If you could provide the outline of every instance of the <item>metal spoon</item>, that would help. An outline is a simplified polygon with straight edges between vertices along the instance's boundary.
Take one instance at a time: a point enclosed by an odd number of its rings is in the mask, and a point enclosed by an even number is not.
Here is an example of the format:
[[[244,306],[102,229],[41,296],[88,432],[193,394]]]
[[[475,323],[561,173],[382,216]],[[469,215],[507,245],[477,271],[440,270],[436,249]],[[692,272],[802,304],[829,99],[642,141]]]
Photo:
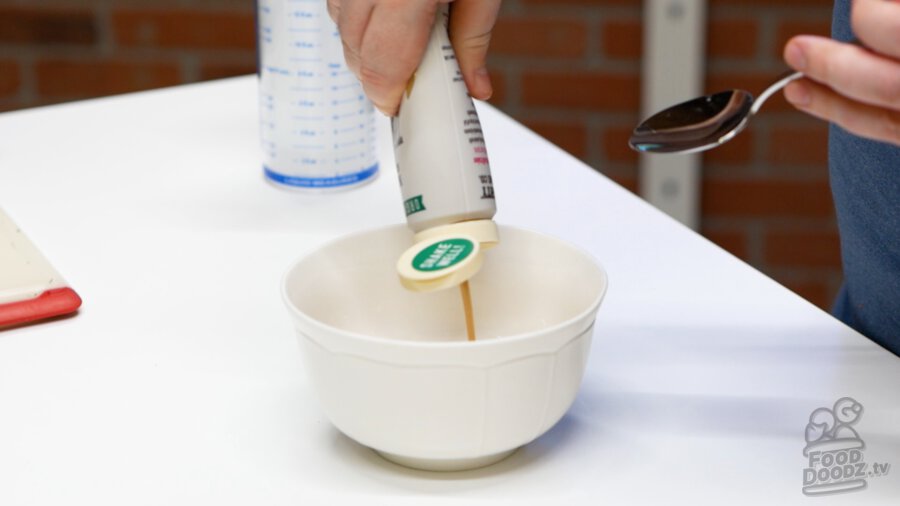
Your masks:
[[[660,111],[644,121],[635,128],[628,144],[637,151],[652,153],[690,153],[703,151],[714,148],[730,140],[745,128],[750,118],[758,112],[762,105],[769,97],[792,81],[804,77],[802,73],[792,71],[783,75],[755,100],[749,92],[737,89],[718,93],[690,100]]]

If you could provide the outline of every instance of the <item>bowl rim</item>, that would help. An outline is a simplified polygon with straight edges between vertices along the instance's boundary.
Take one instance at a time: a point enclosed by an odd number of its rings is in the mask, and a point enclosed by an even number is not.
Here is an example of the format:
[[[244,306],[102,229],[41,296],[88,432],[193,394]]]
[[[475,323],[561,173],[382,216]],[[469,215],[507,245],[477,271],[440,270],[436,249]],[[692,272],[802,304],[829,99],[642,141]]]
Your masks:
[[[435,350],[465,348],[478,349],[489,347],[510,346],[517,342],[536,339],[544,335],[555,335],[557,331],[585,319],[598,310],[607,293],[609,281],[607,273],[602,264],[589,252],[583,248],[554,236],[522,227],[511,225],[499,224],[501,235],[504,229],[510,229],[539,236],[552,241],[590,260],[591,265],[596,268],[600,278],[601,285],[598,293],[586,308],[575,315],[558,323],[539,330],[496,337],[491,339],[470,341],[465,340],[455,341],[419,341],[384,338],[338,328],[320,321],[299,310],[292,302],[288,293],[288,279],[299,264],[311,256],[339,242],[363,235],[392,229],[407,228],[402,224],[392,224],[381,227],[353,232],[330,239],[314,249],[306,252],[291,262],[281,277],[280,283],[282,300],[292,315],[298,317],[310,325],[342,339],[353,340],[372,345],[408,349],[422,348]],[[579,333],[591,327],[594,323],[595,318],[591,318]],[[319,339],[309,336],[318,343]]]

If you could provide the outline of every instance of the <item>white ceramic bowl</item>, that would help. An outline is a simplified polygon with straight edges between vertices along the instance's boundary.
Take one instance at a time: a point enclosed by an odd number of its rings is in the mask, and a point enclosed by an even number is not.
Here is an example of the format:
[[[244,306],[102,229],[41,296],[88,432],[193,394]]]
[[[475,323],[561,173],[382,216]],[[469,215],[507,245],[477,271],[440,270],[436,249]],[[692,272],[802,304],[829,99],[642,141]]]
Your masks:
[[[607,276],[591,256],[555,238],[511,227],[501,227],[501,245],[486,252],[482,270],[470,281],[478,341],[467,342],[460,292],[455,288],[426,294],[410,292],[401,286],[394,266],[398,257],[413,241],[407,227],[400,225],[339,238],[296,262],[284,277],[283,294],[298,333],[306,368],[326,415],[341,432],[393,461],[411,467],[435,470],[469,469],[493,463],[547,431],[563,416],[575,398],[588,356],[594,319],[607,287]]]

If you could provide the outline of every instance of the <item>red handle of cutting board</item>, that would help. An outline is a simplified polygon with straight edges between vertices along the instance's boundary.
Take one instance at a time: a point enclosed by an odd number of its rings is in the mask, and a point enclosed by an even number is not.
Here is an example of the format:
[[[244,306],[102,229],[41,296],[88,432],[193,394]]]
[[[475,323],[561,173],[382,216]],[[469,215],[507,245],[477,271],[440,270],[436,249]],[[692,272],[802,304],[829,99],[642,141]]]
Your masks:
[[[0,327],[10,326],[66,314],[76,311],[82,303],[81,299],[75,291],[68,287],[64,287],[46,291],[34,298],[0,305]]]

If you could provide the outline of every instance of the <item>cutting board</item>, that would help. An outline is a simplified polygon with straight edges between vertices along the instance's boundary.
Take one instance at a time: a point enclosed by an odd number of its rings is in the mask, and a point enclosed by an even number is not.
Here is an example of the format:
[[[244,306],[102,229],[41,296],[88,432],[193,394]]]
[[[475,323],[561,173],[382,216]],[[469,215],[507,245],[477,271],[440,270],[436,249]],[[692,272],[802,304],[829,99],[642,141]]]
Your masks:
[[[81,306],[81,299],[26,236],[12,221],[4,211],[0,208],[0,328],[31,322],[74,312]]]

